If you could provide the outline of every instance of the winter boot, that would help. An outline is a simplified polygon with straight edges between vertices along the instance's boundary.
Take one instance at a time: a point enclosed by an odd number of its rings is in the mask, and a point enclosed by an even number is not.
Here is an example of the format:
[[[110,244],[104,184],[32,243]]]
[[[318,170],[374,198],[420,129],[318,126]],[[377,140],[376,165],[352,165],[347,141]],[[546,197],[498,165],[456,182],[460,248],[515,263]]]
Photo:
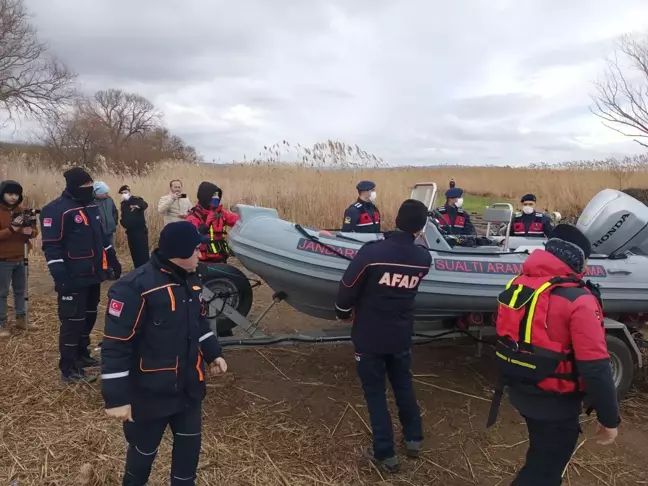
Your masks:
[[[398,458],[399,457],[395,456],[381,460],[377,460],[374,455],[373,446],[367,446],[363,448],[363,457],[373,462],[385,472],[394,473],[399,471],[399,463]]]

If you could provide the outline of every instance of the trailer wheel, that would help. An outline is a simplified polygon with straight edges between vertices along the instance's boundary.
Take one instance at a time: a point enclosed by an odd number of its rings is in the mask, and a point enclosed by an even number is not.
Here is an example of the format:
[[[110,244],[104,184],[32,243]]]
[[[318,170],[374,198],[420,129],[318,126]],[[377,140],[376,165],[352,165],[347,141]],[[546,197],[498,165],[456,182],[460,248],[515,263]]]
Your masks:
[[[214,296],[219,296],[231,307],[245,318],[249,312],[253,302],[253,290],[248,278],[238,269],[228,264],[220,263],[212,263],[199,266],[198,273],[204,285],[203,297],[206,302]],[[237,324],[222,314],[221,307],[212,302],[208,304],[207,314],[210,318],[211,328],[216,331],[219,337],[232,336],[232,330]]]
[[[634,378],[635,366],[631,351],[626,343],[621,339],[607,333],[606,338],[608,351],[611,358],[612,372],[619,400],[623,399],[632,385]]]

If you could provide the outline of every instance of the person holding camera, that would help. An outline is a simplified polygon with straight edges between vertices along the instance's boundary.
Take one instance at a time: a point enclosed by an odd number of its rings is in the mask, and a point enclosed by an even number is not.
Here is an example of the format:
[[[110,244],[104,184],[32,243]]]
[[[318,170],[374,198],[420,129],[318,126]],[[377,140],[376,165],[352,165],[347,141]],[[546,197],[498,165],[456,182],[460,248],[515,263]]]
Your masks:
[[[98,377],[85,374],[84,368],[96,366],[99,361],[91,356],[89,349],[91,332],[96,322],[102,282],[108,279],[108,267],[113,268],[115,279],[121,276],[121,266],[103,228],[99,209],[93,200],[93,178],[83,169],[75,167],[64,173],[66,187],[61,196],[43,207],[40,220],[42,237],[42,247],[58,298],[58,313],[61,324],[59,335],[59,367],[62,379],[65,383],[91,382]]]
[[[177,222],[186,219],[192,207],[192,202],[183,191],[183,183],[179,180],[172,180],[169,185],[170,193],[160,198],[158,205],[158,211],[163,217],[165,226],[172,222]]]
[[[14,307],[16,318],[16,328],[24,330],[34,330],[39,328],[26,322],[26,306],[25,293],[27,284],[24,260],[25,243],[32,249],[31,240],[37,236],[36,220],[31,220],[22,207],[23,197],[23,188],[17,181],[7,180],[0,184],[0,338],[7,338],[11,336],[6,326],[8,313],[8,298],[10,285],[13,289],[14,297]]]

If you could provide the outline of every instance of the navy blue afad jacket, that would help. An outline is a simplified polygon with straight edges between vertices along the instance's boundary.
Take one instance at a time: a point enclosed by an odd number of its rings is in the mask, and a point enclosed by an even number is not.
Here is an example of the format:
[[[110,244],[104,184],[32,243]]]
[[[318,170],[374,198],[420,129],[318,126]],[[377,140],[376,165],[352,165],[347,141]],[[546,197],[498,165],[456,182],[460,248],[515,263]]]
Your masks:
[[[353,316],[352,337],[356,353],[391,354],[406,351],[411,347],[414,318],[414,302],[421,281],[429,272],[432,259],[428,250],[416,244],[412,235],[397,231],[385,233],[385,239],[369,242],[363,245],[347,268],[340,283],[335,307],[337,316],[343,320]]]
[[[108,236],[103,229],[100,211],[96,203],[92,202],[85,205],[73,199],[65,190],[60,197],[43,207],[40,216],[40,223],[42,238],[42,247],[49,270],[54,280],[57,292],[72,291],[76,288],[103,282],[107,279],[106,269],[110,266],[115,268],[119,265],[114,248],[110,245]]]
[[[177,412],[190,403],[200,402],[206,394],[205,365],[222,356],[221,347],[207,320],[205,308],[201,301],[202,283],[195,273],[189,274],[170,262],[159,257],[156,249],[148,263],[128,273],[109,289],[101,356],[101,386],[106,409],[130,404],[134,420],[166,416]]]

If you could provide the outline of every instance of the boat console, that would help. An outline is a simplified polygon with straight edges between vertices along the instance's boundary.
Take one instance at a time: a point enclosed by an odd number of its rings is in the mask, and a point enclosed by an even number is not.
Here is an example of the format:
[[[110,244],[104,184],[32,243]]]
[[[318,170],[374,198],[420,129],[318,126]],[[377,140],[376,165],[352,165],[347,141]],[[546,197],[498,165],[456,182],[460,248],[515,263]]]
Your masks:
[[[644,254],[648,252],[648,207],[630,195],[614,189],[605,189],[593,197],[587,205],[578,219],[576,225],[588,238],[592,245],[593,253],[607,255],[611,257],[618,257],[632,250],[636,253]]]

